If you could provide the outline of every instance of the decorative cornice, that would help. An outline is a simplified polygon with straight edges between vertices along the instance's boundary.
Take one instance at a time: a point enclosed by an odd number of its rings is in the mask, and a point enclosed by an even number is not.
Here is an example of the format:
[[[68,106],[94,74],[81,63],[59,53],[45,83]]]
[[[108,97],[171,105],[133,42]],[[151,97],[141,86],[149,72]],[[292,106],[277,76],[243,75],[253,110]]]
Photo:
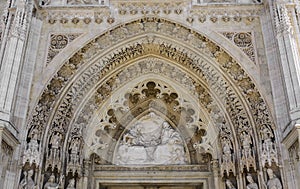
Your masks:
[[[172,3],[161,2],[161,3],[123,3],[112,4],[111,7],[91,7],[87,9],[83,7],[79,8],[65,7],[55,7],[44,9],[40,13],[42,18],[51,24],[58,23],[64,24],[69,23],[77,24],[79,22],[73,22],[74,18],[87,24],[94,23],[100,24],[102,21],[111,24],[114,22],[124,21],[124,16],[135,18],[149,16],[167,17],[172,16],[174,17],[179,16],[185,18],[186,22],[190,24],[196,22],[203,23],[208,21],[215,23],[219,21],[224,22],[234,21],[237,22],[252,22],[256,18],[263,14],[263,9],[262,5],[257,5],[247,6],[243,5],[230,7],[226,6],[208,6],[204,7],[200,6],[189,6],[181,1],[177,3],[172,1]],[[91,22],[85,22],[84,19],[89,19]]]

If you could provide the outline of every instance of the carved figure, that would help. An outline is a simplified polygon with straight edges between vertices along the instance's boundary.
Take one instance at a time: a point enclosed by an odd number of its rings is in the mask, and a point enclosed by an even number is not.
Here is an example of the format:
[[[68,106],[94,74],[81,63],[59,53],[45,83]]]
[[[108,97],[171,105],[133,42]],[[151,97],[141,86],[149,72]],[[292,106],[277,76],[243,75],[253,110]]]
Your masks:
[[[50,144],[53,146],[50,148],[54,149],[58,149],[61,141],[62,137],[60,133],[57,133],[53,135],[51,139]]]
[[[226,185],[228,189],[236,189],[236,188],[233,184],[228,178],[226,181]]]
[[[118,147],[118,151],[116,154],[116,164],[186,164],[187,158],[186,153],[184,149],[183,142],[178,132],[171,127],[168,122],[164,121],[161,117],[157,116],[153,111],[140,119],[134,126],[129,128],[127,132],[123,136],[123,138]]]
[[[75,189],[75,179],[73,178],[69,180],[69,185],[68,183],[67,189]]]
[[[255,183],[251,175],[249,173],[246,177],[246,178],[249,183],[249,185],[248,183],[246,187],[248,188],[246,189],[258,189],[258,187],[257,183]]]
[[[57,189],[61,186],[60,185],[61,182],[63,178],[62,176],[58,184],[57,182],[56,184],[55,180],[55,176],[52,174],[49,178],[45,185],[44,184],[44,189]]]
[[[74,138],[76,139],[73,139],[70,145],[69,149],[71,150],[71,154],[77,154],[77,153],[79,149],[79,145],[80,143],[79,138]]]
[[[282,185],[280,181],[273,172],[273,170],[269,168],[268,167],[267,172],[269,179],[267,183],[268,189],[282,189]]]
[[[224,155],[230,155],[231,157],[231,150],[232,148],[229,140],[224,140],[223,143],[223,151]]]
[[[24,171],[24,177],[21,181],[19,185],[19,189],[38,189],[38,188],[35,183],[33,179],[32,178],[33,174],[34,174],[33,170],[30,170],[27,172]]]
[[[19,184],[19,187],[17,188],[22,189],[26,189],[27,181],[27,172],[25,171],[23,172],[24,176],[24,177]]]
[[[78,151],[79,149],[80,144],[80,140],[79,138],[76,138],[72,139],[72,141],[69,147],[69,150],[71,150],[70,156],[70,160],[69,162],[73,164],[74,164],[78,163],[79,159]]]
[[[59,147],[62,139],[62,135],[59,133],[57,133],[53,135],[50,141],[51,146],[50,155],[52,159],[53,160],[55,161],[58,157],[59,159],[60,154],[59,151]]]
[[[266,161],[270,167],[271,165],[273,160],[277,165],[278,163],[278,161],[276,149],[273,141],[272,140],[273,135],[271,131],[266,127],[261,130],[261,134],[264,141],[263,140],[262,149],[262,153],[261,157],[262,161],[262,166],[265,166]]]
[[[241,136],[242,142],[242,146],[245,151],[250,151],[252,142],[251,139],[250,135],[248,134],[244,131],[245,132],[242,132]]]

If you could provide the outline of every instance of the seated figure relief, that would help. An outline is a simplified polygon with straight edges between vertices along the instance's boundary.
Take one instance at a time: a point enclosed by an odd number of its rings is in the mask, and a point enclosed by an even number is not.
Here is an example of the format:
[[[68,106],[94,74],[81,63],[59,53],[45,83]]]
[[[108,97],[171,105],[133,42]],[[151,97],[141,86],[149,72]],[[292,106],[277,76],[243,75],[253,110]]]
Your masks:
[[[114,163],[117,164],[124,165],[129,164],[133,165],[140,164],[142,165],[147,164],[187,164],[187,157],[186,152],[183,141],[178,132],[170,126],[168,122],[165,121],[160,118],[156,114],[152,112],[145,116],[134,124],[133,126],[128,128],[119,142],[116,149]]]

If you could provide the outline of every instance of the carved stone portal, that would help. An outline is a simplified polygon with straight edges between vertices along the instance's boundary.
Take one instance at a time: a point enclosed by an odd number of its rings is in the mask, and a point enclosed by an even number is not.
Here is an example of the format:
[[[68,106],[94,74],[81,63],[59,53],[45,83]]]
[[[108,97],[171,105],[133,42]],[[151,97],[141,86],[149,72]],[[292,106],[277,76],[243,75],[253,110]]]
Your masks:
[[[184,143],[179,133],[173,128],[169,124],[169,123],[154,113],[152,112],[143,117],[137,121],[125,131],[118,144],[116,149],[114,161],[115,164],[126,165],[138,165],[153,164],[187,164],[188,161],[186,152]]]

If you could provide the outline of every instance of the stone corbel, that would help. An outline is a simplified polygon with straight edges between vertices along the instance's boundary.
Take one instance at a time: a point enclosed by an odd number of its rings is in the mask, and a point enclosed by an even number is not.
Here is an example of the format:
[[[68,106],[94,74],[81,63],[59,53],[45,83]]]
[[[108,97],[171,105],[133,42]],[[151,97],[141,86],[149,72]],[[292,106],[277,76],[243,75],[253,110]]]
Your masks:
[[[1,123],[0,121],[0,142],[4,141],[15,150],[16,148],[20,143],[18,139],[16,138],[15,134],[17,134],[18,133],[16,129],[10,125],[4,124],[6,123],[2,124]]]
[[[293,129],[291,129],[291,130],[287,136],[282,140],[282,142],[286,148],[287,149],[291,146],[298,140],[298,141],[300,145],[300,123],[296,123]]]

